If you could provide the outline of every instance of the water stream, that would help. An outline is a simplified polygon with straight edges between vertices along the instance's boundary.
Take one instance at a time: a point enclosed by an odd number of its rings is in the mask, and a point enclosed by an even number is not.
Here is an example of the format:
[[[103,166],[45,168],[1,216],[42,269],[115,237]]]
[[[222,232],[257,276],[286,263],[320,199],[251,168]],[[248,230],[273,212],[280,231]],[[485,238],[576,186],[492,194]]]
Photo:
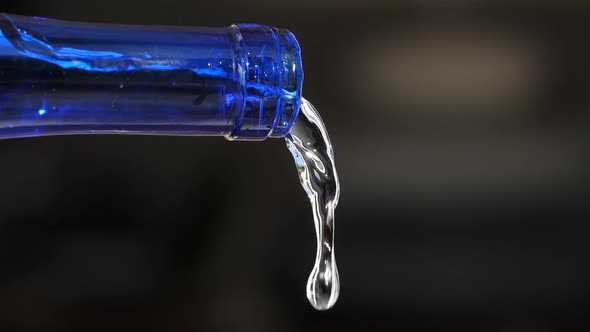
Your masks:
[[[291,132],[286,138],[287,146],[294,158],[297,168],[300,181],[311,202],[317,239],[317,249],[315,263],[307,283],[307,298],[314,308],[321,310],[326,310],[332,307],[338,299],[340,286],[334,251],[334,214],[340,194],[340,185],[335,166],[333,149],[324,124],[318,113],[311,103],[302,98],[302,102],[298,119]]]

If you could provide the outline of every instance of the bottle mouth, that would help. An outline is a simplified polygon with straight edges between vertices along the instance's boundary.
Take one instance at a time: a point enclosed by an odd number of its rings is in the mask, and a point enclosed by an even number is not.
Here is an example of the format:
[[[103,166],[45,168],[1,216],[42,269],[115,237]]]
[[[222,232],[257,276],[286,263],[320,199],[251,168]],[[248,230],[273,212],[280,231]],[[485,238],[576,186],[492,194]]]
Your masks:
[[[259,25],[246,24],[231,27],[236,43],[236,62],[239,66],[239,79],[243,95],[243,102],[242,109],[231,133],[226,138],[233,140],[263,140],[269,137],[282,138],[289,134],[297,118],[301,101],[301,93],[303,78],[300,47],[294,35],[288,30]]]
[[[289,30],[284,29],[280,29],[276,31],[279,41],[282,70],[281,92],[279,110],[277,117],[277,121],[270,134],[270,137],[283,137],[289,134],[297,118],[301,101],[301,95],[303,79],[303,75],[301,55],[301,49],[295,37]]]

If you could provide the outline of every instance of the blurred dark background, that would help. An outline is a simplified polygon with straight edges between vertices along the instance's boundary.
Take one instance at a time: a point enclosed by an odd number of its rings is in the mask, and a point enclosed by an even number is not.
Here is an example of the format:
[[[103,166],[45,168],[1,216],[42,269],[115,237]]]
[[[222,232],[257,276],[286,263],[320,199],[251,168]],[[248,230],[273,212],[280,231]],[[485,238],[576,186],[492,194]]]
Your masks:
[[[315,241],[310,208],[297,179],[292,160],[281,139],[257,143],[230,143],[221,138],[110,136],[51,137],[0,141],[0,330],[123,331],[431,331],[538,332],[561,331],[589,322],[590,306],[589,140],[590,88],[590,6],[554,1],[215,0],[113,0],[91,1],[4,0],[0,11],[81,21],[140,24],[222,26],[240,22],[264,23],[291,29],[302,44],[305,75],[304,94],[320,111],[331,133],[342,183],[342,196],[337,214],[336,245],[342,285],[341,297],[334,310],[316,313],[305,299],[305,283],[315,255]]]

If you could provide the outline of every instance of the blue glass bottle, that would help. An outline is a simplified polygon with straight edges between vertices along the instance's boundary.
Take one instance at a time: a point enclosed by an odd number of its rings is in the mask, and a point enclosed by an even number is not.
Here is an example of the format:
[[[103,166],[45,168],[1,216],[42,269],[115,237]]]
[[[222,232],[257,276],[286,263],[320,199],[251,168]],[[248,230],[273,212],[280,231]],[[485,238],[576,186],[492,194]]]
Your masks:
[[[61,21],[42,18],[0,14],[0,138],[69,134],[115,133],[179,135],[222,135],[231,139],[262,140],[268,137],[283,137],[288,134],[298,114],[303,76],[298,42],[289,31],[261,25],[234,25],[224,28],[205,28],[130,26],[93,24]]]

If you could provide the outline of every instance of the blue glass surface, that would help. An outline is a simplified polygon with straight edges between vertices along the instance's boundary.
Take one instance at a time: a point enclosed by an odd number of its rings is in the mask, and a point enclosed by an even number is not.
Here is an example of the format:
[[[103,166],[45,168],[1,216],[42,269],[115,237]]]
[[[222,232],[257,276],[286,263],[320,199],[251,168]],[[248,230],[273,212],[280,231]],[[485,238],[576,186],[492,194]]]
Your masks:
[[[60,21],[42,18],[0,14],[0,138],[66,134],[117,133],[180,135],[222,135],[231,139],[258,140],[268,137],[284,137],[289,132],[298,114],[303,76],[299,47],[293,35],[287,30],[252,24],[217,28],[155,27],[94,24]]]

